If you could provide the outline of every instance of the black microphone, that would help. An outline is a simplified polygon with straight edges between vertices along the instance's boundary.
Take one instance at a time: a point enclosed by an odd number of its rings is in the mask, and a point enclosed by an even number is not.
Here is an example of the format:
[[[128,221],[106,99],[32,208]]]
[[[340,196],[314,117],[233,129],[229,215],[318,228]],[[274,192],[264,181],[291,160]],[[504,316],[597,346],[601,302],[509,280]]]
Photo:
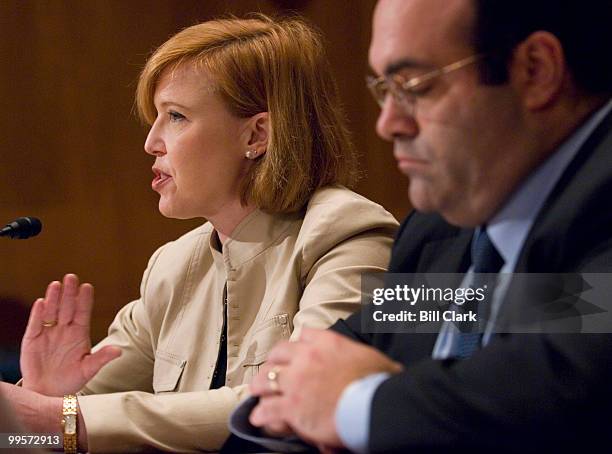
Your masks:
[[[26,239],[37,235],[41,232],[42,224],[38,218],[32,217],[21,217],[6,225],[0,231],[0,237],[7,236],[13,239]]]

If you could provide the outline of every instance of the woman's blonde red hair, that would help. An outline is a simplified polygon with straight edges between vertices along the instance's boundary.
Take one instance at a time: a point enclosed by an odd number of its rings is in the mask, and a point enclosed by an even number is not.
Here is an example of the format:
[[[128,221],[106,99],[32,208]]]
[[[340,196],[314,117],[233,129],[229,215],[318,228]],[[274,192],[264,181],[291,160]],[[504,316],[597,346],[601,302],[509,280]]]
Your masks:
[[[136,94],[136,105],[141,118],[150,125],[158,115],[153,101],[156,85],[163,71],[185,64],[192,64],[205,71],[229,109],[236,117],[247,118],[261,112],[269,112],[270,130],[267,151],[254,162],[243,181],[241,192],[242,203],[252,203],[262,210],[273,213],[287,213],[301,209],[316,189],[324,186],[338,184],[350,187],[356,179],[356,156],[349,134],[329,64],[326,59],[319,34],[299,18],[271,19],[263,14],[244,19],[232,18],[213,20],[188,27],[172,37],[156,50],[148,60],[140,76]]]

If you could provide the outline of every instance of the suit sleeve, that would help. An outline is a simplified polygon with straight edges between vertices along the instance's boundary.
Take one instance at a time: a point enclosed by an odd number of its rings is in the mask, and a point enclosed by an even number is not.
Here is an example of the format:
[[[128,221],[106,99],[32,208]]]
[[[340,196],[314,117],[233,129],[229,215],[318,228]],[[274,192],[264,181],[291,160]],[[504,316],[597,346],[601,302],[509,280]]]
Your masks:
[[[527,446],[534,448],[566,447],[581,442],[587,447],[591,436],[601,436],[604,421],[608,420],[611,393],[609,384],[612,374],[607,359],[612,353],[612,339],[610,335],[581,334],[551,335],[524,334],[499,337],[468,360],[423,360],[381,384],[374,396],[370,429],[370,449],[373,453],[403,451],[414,447],[438,449],[457,447],[495,448],[503,439],[504,449],[519,451]]]

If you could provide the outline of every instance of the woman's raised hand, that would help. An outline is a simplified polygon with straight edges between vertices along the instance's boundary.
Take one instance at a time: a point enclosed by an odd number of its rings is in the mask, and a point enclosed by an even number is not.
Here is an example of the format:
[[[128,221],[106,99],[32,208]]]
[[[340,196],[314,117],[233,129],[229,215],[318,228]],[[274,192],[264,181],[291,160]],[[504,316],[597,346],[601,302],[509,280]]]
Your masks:
[[[23,379],[22,386],[46,395],[59,396],[77,392],[107,363],[121,355],[120,347],[107,346],[91,354],[90,325],[93,303],[93,286],[87,283],[79,285],[78,277],[72,273],[64,276],[63,283],[55,281],[48,285],[44,299],[40,297],[33,305],[24,337],[22,341],[20,362]]]

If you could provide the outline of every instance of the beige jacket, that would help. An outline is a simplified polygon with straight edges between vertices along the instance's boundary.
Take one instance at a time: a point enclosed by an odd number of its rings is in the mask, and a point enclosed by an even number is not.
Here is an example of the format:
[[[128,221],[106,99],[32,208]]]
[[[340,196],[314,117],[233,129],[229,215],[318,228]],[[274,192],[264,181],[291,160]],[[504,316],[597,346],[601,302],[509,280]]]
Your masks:
[[[157,250],[150,260],[141,284],[141,298],[126,305],[117,315],[109,330],[109,335],[100,345],[114,344],[122,347],[123,355],[105,366],[84,388],[78,402],[87,427],[90,452],[127,452],[155,448],[174,452],[217,451],[228,436],[227,423],[229,413],[248,392],[249,383],[273,346],[279,340],[297,337],[302,326],[324,328],[360,308],[360,274],[385,270],[397,224],[394,218],[380,206],[344,188],[319,189],[312,197],[305,212],[294,215],[269,215],[257,210],[243,220],[219,253],[215,243],[212,226],[207,223]],[[226,386],[216,390],[209,389],[217,358],[223,321],[223,287],[227,283],[228,336]]]

